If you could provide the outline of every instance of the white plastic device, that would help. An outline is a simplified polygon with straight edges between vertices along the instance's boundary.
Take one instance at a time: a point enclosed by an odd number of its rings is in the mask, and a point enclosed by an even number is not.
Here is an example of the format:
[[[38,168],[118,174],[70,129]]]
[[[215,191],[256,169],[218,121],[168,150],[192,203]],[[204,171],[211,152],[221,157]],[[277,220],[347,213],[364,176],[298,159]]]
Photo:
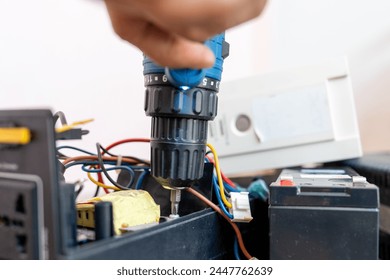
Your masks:
[[[320,163],[359,157],[362,153],[352,88],[346,60],[342,58],[318,65],[263,75],[259,75],[223,83],[219,95],[218,115],[214,121],[209,123],[209,140],[217,149],[221,163],[221,167],[225,173],[234,174],[277,168],[282,168],[312,163]]]

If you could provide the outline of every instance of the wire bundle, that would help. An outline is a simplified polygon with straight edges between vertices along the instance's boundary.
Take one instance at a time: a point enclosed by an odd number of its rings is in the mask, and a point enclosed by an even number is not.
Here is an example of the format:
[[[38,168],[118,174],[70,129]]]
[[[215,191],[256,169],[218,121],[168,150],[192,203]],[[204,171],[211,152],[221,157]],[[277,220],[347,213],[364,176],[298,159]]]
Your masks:
[[[231,225],[236,234],[236,237],[234,243],[234,255],[236,259],[240,259],[240,256],[238,246],[246,258],[251,259],[253,258],[246,249],[239,229],[235,223],[231,221],[235,217],[227,210],[233,207],[232,206],[225,196],[229,196],[229,192],[241,192],[235,187],[237,187],[232,181],[223,174],[220,168],[218,157],[217,153],[215,149],[211,144],[207,144],[208,147],[213,155],[214,160],[206,154],[205,161],[214,164],[215,170],[215,174],[213,174],[213,186],[219,205],[219,207],[203,196],[199,193],[192,189],[189,189],[190,192],[199,198],[207,204],[225,218]]]
[[[216,174],[213,174],[213,187],[220,207],[224,214],[231,219],[234,219],[233,215],[229,213],[228,209],[232,207],[231,203],[227,200],[226,196],[230,196],[228,191],[233,192],[240,192],[236,188],[235,184],[222,173],[220,169],[219,163],[218,156],[215,149],[211,144],[207,144],[207,145],[214,157],[214,161],[207,154],[204,161],[213,163],[215,168]]]
[[[129,189],[134,182],[135,178],[135,171],[142,171],[138,178],[135,189],[141,189],[144,178],[150,173],[150,162],[131,156],[119,156],[111,153],[109,150],[119,145],[135,142],[150,142],[150,139],[140,138],[131,138],[116,142],[104,148],[98,142],[96,145],[97,154],[72,146],[62,146],[57,148],[59,157],[63,159],[63,163],[65,170],[73,166],[81,165],[82,170],[86,172],[89,180],[93,182],[97,187],[95,195],[96,197],[100,187],[104,189],[107,194],[110,190],[117,191]],[[219,164],[218,156],[215,149],[211,144],[207,144],[210,150],[213,155],[213,159],[206,154],[205,161],[214,164],[215,170],[215,174],[213,174],[213,185],[219,205],[219,207],[213,203],[201,194],[191,188],[186,189],[191,193],[203,201],[229,222],[237,236],[234,243],[234,254],[237,259],[240,259],[238,246],[246,258],[251,259],[253,258],[246,249],[239,229],[235,222],[230,221],[235,217],[227,210],[233,206],[228,200],[229,192],[240,192],[236,188],[235,184],[221,172]],[[121,185],[110,176],[108,172],[114,170],[122,170],[128,172],[130,179],[126,186]],[[59,151],[63,149],[72,149],[84,153],[85,155],[73,157],[67,157]],[[112,185],[105,185],[102,174],[110,181]],[[92,173],[96,173],[98,177],[97,180],[92,177]],[[78,190],[78,194],[83,190],[82,184]]]
[[[97,153],[95,154],[79,148],[70,146],[62,146],[57,148],[58,151],[62,149],[72,149],[83,153],[87,155],[72,157],[67,157],[60,152],[58,152],[60,157],[65,160],[62,162],[66,170],[70,167],[77,165],[82,165],[82,170],[86,172],[89,179],[97,186],[97,190],[95,196],[98,194],[99,187],[103,188],[107,194],[109,189],[116,191],[129,189],[134,182],[135,178],[135,171],[143,171],[139,177],[135,188],[137,189],[141,188],[143,180],[148,173],[149,175],[150,163],[145,160],[130,156],[118,156],[109,152],[110,149],[120,144],[132,142],[149,142],[149,139],[137,138],[134,139],[126,139],[112,144],[106,148],[102,147],[98,142],[96,145]],[[130,179],[126,186],[123,186],[117,182],[109,175],[108,171],[112,171],[113,170],[122,170],[127,171],[130,176]],[[102,173],[110,181],[112,185],[107,185],[104,183]],[[91,173],[96,173],[98,176],[98,181],[93,178]],[[106,165],[110,165],[113,167],[106,168]],[[105,153],[109,156],[104,156]]]

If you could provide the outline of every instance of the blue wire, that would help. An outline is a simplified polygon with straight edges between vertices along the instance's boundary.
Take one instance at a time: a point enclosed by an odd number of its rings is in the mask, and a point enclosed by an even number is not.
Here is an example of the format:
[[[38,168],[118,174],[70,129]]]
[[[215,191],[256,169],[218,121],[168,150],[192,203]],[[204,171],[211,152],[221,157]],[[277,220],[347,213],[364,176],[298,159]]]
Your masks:
[[[237,237],[234,237],[234,247],[233,249],[235,258],[237,259],[235,260],[241,260],[239,252],[239,249]]]
[[[144,178],[149,174],[149,170],[147,170],[145,169],[139,177],[135,188],[137,190],[141,189]]]
[[[226,215],[231,219],[233,219],[234,218],[232,214],[229,213],[225,207],[219,192],[219,187],[215,177],[213,175],[213,184],[217,199],[219,203],[221,209],[224,213]]]
[[[145,171],[149,171],[150,169],[150,167],[142,166],[138,166],[126,165],[128,166],[134,170],[141,170],[143,169]]]
[[[96,156],[96,154],[90,152],[82,149],[80,148],[75,147],[71,146],[59,146],[61,147],[57,147],[57,149],[58,151],[62,149],[70,149],[82,152],[86,154],[92,155]]]
[[[116,167],[112,167],[105,169],[108,171],[116,170],[120,169],[130,171],[128,172],[134,174],[134,170],[126,166],[114,166]],[[87,169],[87,166],[89,165],[83,165],[82,168],[83,171],[91,173],[98,173],[102,172],[102,169]]]
[[[65,169],[77,165],[97,165],[101,164],[97,161],[77,161],[75,162],[70,163],[66,165],[65,164]],[[126,166],[132,168],[133,170],[137,170],[141,169],[148,170],[150,169],[150,167],[140,166],[133,166],[123,162],[121,166]],[[111,165],[115,165],[118,163],[115,161],[104,161],[105,164]]]
[[[125,170],[129,172],[131,176],[130,182],[126,185],[129,187],[133,184],[135,175],[134,170],[132,169],[127,166],[114,166],[116,167],[112,167],[105,169],[108,171],[122,169],[120,170]],[[104,171],[101,169],[87,169],[87,165],[83,165],[82,168],[83,171],[93,173],[98,173]]]
[[[67,169],[73,166],[80,165],[97,165],[101,164],[97,161],[77,161],[64,165],[65,169]],[[110,164],[110,162],[105,162],[106,164]],[[116,164],[116,163],[117,162],[113,163]]]
[[[150,167],[138,166],[126,165],[126,163],[123,164],[123,165],[110,168],[106,169],[109,170],[115,170],[120,169],[128,171],[131,175],[132,180],[130,185],[134,182],[134,170],[144,170],[142,174],[140,176],[137,182],[136,189],[138,189],[142,186],[142,182],[145,176],[149,173]],[[78,162],[73,162],[66,165],[65,164],[65,169],[78,165],[83,165],[82,168],[83,171],[88,172],[97,173],[103,171],[100,169],[87,169],[87,166],[93,165],[97,165],[101,164],[97,161],[76,161]],[[107,164],[116,165],[117,163],[118,162],[110,161],[106,161],[103,163]]]

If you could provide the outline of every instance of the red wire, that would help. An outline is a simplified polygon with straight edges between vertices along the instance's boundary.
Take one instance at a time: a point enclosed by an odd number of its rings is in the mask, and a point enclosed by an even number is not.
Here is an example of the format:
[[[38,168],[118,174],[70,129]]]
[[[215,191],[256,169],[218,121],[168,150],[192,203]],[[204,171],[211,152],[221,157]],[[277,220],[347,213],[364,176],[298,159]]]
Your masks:
[[[100,171],[98,174],[97,172],[98,180],[99,182],[103,184],[104,184],[103,176],[102,175]],[[109,192],[108,189],[104,188],[103,189],[106,194],[110,193]]]
[[[150,139],[146,138],[128,138],[130,139],[125,139],[115,142],[111,144],[104,149],[109,150],[114,147],[125,143],[138,142],[150,142]]]
[[[221,172],[221,176],[224,181],[229,185],[234,188],[236,188],[236,186],[234,182],[233,182],[227,177],[222,173],[222,170]],[[210,158],[207,154],[206,157],[211,163],[215,165],[214,161],[211,157]]]

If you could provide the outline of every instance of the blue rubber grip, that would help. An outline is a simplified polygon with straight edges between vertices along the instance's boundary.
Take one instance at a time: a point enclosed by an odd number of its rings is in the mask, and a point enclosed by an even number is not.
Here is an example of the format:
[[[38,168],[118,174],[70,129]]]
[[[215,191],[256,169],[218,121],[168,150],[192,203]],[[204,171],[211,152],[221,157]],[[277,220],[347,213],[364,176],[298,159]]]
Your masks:
[[[158,73],[165,73],[168,79],[174,86],[179,87],[195,87],[201,83],[204,77],[211,78],[220,81],[222,73],[224,57],[223,56],[223,45],[225,37],[223,33],[213,37],[205,42],[205,45],[209,47],[213,52],[216,58],[215,63],[212,68],[202,69],[180,69],[164,68],[153,63],[149,58],[145,57],[143,64],[144,66],[144,75]]]

